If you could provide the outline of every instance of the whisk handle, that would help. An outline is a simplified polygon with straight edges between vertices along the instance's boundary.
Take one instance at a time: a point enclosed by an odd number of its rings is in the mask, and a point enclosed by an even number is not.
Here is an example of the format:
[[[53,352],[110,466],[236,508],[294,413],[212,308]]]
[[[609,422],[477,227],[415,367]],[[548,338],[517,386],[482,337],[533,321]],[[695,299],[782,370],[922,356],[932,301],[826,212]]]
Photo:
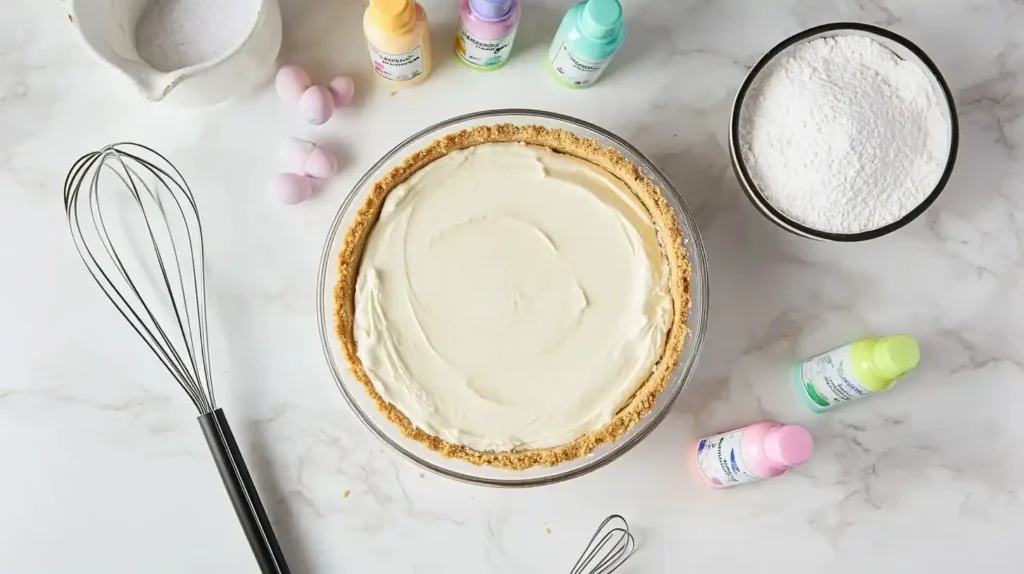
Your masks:
[[[269,520],[222,409],[217,408],[213,412],[199,416],[199,422],[234,508],[259,566],[262,574],[289,574],[290,572]]]

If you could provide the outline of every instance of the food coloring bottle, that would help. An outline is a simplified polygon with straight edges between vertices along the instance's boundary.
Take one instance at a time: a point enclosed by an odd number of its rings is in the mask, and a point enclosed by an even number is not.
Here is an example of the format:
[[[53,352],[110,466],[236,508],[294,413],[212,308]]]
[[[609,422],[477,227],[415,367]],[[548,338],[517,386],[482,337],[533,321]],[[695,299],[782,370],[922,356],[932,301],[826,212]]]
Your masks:
[[[784,425],[771,421],[762,421],[739,429],[703,438],[696,443],[696,463],[702,475],[714,488],[725,488],[762,480],[782,475],[788,470],[809,460],[813,450],[813,440],[810,434],[804,427],[797,425]]]
[[[565,15],[549,49],[548,56],[549,69],[555,79],[566,86],[579,88],[587,87],[596,82],[624,41],[626,30],[622,9],[618,0],[585,0],[572,7]]]
[[[425,80],[431,71],[431,60],[428,24],[425,10],[413,0],[371,0],[364,14],[363,24],[371,61],[375,72],[382,78],[397,87],[412,86]]]
[[[865,338],[813,357],[795,365],[793,372],[794,383],[803,403],[813,412],[820,413],[848,402],[891,388],[899,378],[916,367],[920,359],[920,351],[917,341],[906,335],[895,335],[889,337]]]
[[[455,52],[460,61],[474,69],[488,71],[497,69],[508,61],[521,15],[521,0],[460,0],[460,14],[459,25],[455,43]]]

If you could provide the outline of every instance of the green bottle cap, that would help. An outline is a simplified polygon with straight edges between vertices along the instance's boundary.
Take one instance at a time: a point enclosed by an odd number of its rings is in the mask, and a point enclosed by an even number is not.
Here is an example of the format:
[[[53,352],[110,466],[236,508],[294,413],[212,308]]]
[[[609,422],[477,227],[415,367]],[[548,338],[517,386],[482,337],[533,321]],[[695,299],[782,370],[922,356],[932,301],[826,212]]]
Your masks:
[[[588,0],[583,8],[581,18],[582,31],[589,36],[596,39],[603,39],[614,35],[621,24],[623,12],[621,5],[618,0]]]
[[[905,335],[894,335],[880,340],[876,343],[873,354],[873,361],[875,369],[878,375],[887,379],[892,382],[918,366],[920,359],[920,349],[918,344],[912,337]]]

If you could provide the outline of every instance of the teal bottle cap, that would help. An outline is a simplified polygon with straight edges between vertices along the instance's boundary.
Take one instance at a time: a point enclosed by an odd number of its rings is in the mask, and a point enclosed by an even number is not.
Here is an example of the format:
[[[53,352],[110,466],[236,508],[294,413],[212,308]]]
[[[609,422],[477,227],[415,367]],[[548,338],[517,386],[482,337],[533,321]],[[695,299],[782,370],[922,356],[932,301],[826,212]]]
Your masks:
[[[603,39],[614,35],[621,25],[623,14],[622,7],[618,0],[588,0],[583,8],[581,16],[581,27],[584,34],[595,39]]]
[[[920,349],[918,344],[912,337],[905,335],[896,335],[879,340],[873,352],[874,366],[879,375],[893,381],[917,367],[920,360]]]

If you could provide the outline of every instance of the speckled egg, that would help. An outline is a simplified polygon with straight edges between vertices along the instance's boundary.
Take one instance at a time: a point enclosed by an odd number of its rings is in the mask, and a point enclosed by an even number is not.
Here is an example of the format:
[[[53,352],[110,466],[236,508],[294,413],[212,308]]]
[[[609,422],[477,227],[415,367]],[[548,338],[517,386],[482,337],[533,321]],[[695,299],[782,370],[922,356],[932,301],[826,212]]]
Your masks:
[[[312,84],[309,74],[303,69],[297,66],[291,65],[286,65],[279,69],[275,78],[275,84],[276,92],[283,101],[293,104],[297,103],[302,95]]]
[[[319,179],[325,179],[335,174],[337,170],[337,164],[335,159],[331,153],[322,146],[316,146],[315,145],[304,166],[303,171],[308,176]]]
[[[351,104],[354,97],[355,88],[353,79],[349,76],[338,76],[329,83],[328,88],[332,96],[335,109]]]
[[[319,86],[311,86],[304,91],[299,100],[298,105],[300,113],[304,120],[313,125],[321,125],[328,121],[333,113],[334,105],[333,99],[330,93],[325,87]]]
[[[287,171],[295,173],[305,173],[305,167],[312,153],[317,146],[314,142],[295,137],[290,137],[282,143],[279,149],[279,157],[285,163],[285,167]]]

